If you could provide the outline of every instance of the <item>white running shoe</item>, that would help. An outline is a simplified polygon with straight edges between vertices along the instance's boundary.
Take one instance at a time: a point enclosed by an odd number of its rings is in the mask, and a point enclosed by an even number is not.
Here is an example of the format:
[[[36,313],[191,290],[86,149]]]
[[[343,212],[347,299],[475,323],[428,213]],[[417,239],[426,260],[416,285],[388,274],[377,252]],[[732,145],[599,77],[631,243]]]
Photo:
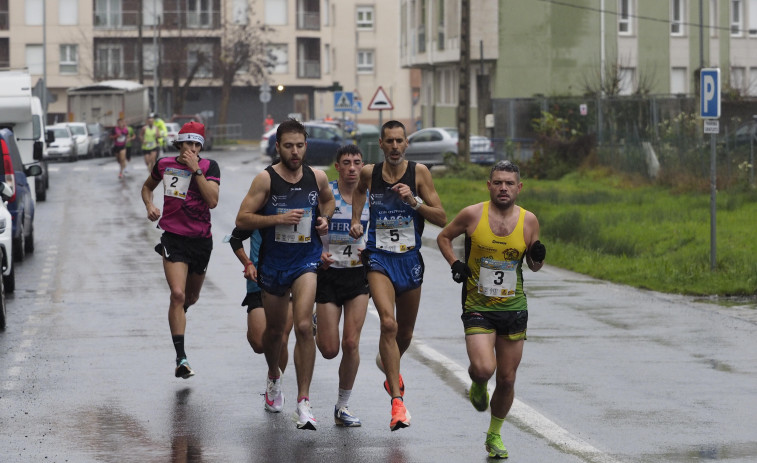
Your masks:
[[[298,429],[316,430],[316,420],[312,413],[311,407],[308,399],[304,399],[298,402],[295,412],[293,413],[292,417],[295,422]]]
[[[345,406],[338,409],[335,406],[334,416],[335,424],[339,426],[350,427],[360,427],[361,423],[360,419],[356,416],[352,415],[347,407]]]
[[[278,413],[282,411],[285,403],[284,395],[282,389],[282,378],[275,379],[267,378],[267,384],[265,396],[265,410],[274,413]]]

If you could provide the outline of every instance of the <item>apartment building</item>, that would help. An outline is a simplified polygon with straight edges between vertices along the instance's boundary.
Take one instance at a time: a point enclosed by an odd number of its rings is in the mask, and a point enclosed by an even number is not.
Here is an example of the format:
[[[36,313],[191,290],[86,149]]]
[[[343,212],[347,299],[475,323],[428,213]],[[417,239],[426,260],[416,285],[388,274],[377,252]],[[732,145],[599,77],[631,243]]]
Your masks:
[[[271,113],[278,121],[295,112],[305,120],[338,115],[333,112],[333,89],[352,91],[367,104],[380,85],[392,98],[395,110],[383,115],[411,122],[413,118],[413,71],[400,68],[398,54],[399,26],[396,20],[399,11],[397,2],[341,0],[12,0],[0,0],[0,67],[28,68],[36,81],[45,76],[49,93],[48,115],[50,120],[65,120],[67,116],[66,92],[68,88],[111,79],[138,81],[157,93],[156,108],[163,116],[170,116],[177,102],[175,89],[184,85],[191,70],[196,69],[180,111],[186,113],[206,112],[212,124],[216,122],[221,92],[221,72],[215,61],[225,46],[238,38],[228,32],[242,26],[267,28],[264,37],[268,65],[266,75],[260,76],[241,70],[234,76],[227,123],[242,123],[242,138],[256,138],[261,134],[265,113]],[[361,122],[375,122],[379,114],[364,110],[359,114],[345,115]],[[261,102],[261,85],[272,88],[270,101]]]
[[[493,98],[528,98],[539,95],[554,96],[580,95],[605,89],[621,95],[639,92],[654,94],[697,94],[699,67],[720,67],[725,82],[730,89],[746,96],[757,96],[757,0],[565,0],[561,1],[505,0],[471,0],[471,78],[472,126],[476,127],[480,115],[478,106]],[[421,70],[421,112],[424,125],[455,125],[458,98],[460,9],[460,0],[399,0],[401,9],[400,56],[402,67]],[[475,86],[480,76],[486,76],[490,93],[482,95]],[[699,4],[703,5],[701,28]]]

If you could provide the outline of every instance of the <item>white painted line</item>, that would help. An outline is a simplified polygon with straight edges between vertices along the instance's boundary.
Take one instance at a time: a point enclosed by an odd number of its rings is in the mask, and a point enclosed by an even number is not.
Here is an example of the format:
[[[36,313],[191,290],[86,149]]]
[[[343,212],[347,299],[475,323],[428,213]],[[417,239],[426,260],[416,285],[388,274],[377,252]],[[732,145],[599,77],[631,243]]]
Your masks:
[[[541,436],[553,446],[562,450],[563,452],[576,455],[588,461],[598,463],[620,463],[620,461],[594,447],[587,442],[572,434],[531,407],[516,398],[505,421],[517,421],[519,425]],[[426,359],[443,367],[454,375],[461,383],[466,385],[470,383],[470,378],[467,369],[429,346],[422,341],[414,338],[410,347]],[[372,301],[368,312],[378,319],[378,314]],[[488,387],[490,395],[494,392],[490,383]]]

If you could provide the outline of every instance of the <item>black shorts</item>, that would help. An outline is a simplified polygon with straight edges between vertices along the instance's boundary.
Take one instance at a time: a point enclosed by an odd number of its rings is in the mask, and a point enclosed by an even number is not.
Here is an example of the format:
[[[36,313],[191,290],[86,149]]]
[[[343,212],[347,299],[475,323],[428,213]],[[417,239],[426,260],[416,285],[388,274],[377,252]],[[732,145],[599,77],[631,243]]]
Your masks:
[[[363,294],[369,294],[369,289],[364,266],[352,268],[337,268],[319,269],[317,273],[317,286],[315,300],[316,303],[333,303],[339,306],[343,306],[344,302]]]
[[[161,242],[155,246],[155,251],[171,262],[180,262],[187,263],[189,267],[189,272],[202,275],[206,272],[213,246],[212,238],[197,238],[187,237],[168,232],[164,232],[161,238]]]
[[[124,146],[113,146],[112,149],[112,154],[115,156],[117,156],[121,150],[126,150],[126,147]]]
[[[465,312],[461,315],[466,335],[495,333],[499,336],[502,336],[514,341],[526,339],[526,334],[528,318],[528,310],[520,310],[518,311],[486,311],[474,312],[476,311]]]
[[[157,146],[156,148],[148,150],[142,150],[142,154],[146,156],[146,155],[150,155],[154,153],[157,154],[158,150]]]
[[[251,293],[248,292],[241,305],[247,307],[247,313],[250,313],[253,309],[258,308],[263,308],[262,299],[262,291],[256,291]]]

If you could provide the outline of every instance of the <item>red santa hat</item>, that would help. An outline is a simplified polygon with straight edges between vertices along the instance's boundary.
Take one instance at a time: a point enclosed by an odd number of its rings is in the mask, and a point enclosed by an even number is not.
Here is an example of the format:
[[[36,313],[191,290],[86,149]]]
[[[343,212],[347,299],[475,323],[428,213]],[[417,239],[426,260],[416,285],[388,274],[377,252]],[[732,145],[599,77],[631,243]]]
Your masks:
[[[192,121],[192,122],[185,123],[179,132],[177,137],[176,142],[179,143],[186,141],[198,142],[204,146],[204,140],[205,128],[203,124],[196,122]]]

